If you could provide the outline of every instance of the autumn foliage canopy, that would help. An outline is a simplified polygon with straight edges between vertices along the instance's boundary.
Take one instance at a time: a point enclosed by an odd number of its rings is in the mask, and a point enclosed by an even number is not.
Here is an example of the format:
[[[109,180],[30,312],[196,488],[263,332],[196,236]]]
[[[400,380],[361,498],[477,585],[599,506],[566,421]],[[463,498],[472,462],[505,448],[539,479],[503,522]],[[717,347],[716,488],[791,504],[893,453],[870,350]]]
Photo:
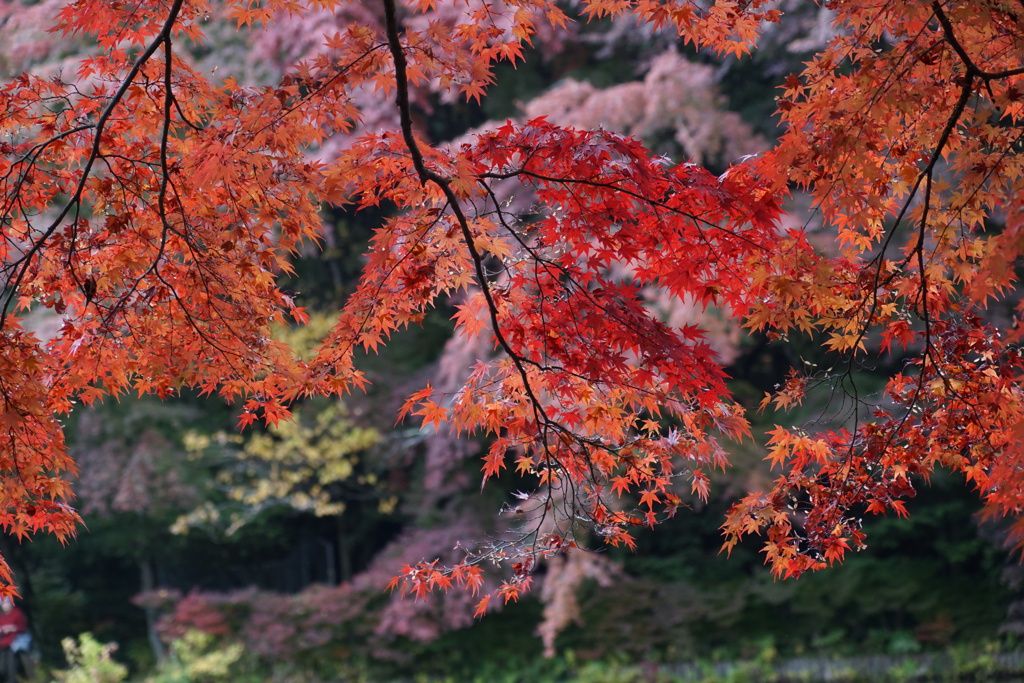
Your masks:
[[[833,37],[802,70],[781,82],[776,106],[784,131],[773,148],[714,175],[697,164],[671,162],[619,133],[561,127],[544,118],[502,124],[446,145],[433,144],[415,124],[412,92],[425,86],[478,101],[494,82],[497,62],[518,62],[538,31],[561,31],[568,23],[630,14],[701,49],[742,56],[755,49],[762,29],[787,19],[775,1],[580,0],[572,17],[550,0],[385,1],[363,10],[367,17],[327,32],[314,56],[289,66],[276,86],[248,86],[228,74],[195,68],[186,48],[202,44],[210,11],[222,13],[247,31],[299,13],[341,8],[330,0],[243,0],[211,6],[201,0],[71,1],[54,17],[54,31],[94,46],[73,72],[22,75],[0,88],[0,524],[19,538],[44,529],[66,539],[79,523],[67,481],[76,472],[63,443],[61,421],[75,406],[129,393],[171,396],[187,387],[238,404],[243,425],[288,419],[290,406],[308,397],[340,395],[366,386],[354,359],[447,300],[457,301],[456,334],[486,337],[494,347],[455,394],[426,387],[407,398],[401,416],[484,438],[483,479],[511,470],[534,482],[519,536],[467,549],[464,563],[425,562],[396,571],[395,587],[417,595],[457,584],[478,590],[485,558],[506,567],[497,596],[509,601],[527,588],[536,565],[591,532],[609,544],[632,546],[635,529],[673,516],[689,495],[707,496],[710,471],[728,465],[722,441],[750,437],[744,410],[730,395],[721,363],[698,327],[667,325],[647,305],[649,291],[727,311],[747,328],[777,340],[805,334],[838,358],[832,370],[792,375],[763,405],[783,409],[796,405],[813,383],[842,384],[853,368],[886,354],[904,359],[882,396],[862,397],[848,429],[823,433],[791,424],[770,431],[767,455],[778,474],[770,490],[751,493],[734,505],[723,524],[726,550],[748,534],[763,534],[766,559],[776,575],[793,576],[834,563],[865,543],[860,520],[866,513],[904,513],[912,481],[942,467],[962,472],[982,496],[986,516],[1011,516],[1013,539],[1024,539],[1024,373],[1016,273],[1024,239],[1024,7],[1008,0],[838,0],[831,3]],[[277,283],[299,249],[319,244],[325,204],[351,208],[379,207],[387,217],[373,235],[361,279],[314,357],[303,359],[272,332],[274,326],[303,323],[307,315]],[[812,244],[805,230],[780,228],[790,193],[805,193],[834,240]],[[360,127],[362,92],[389,97],[401,125],[394,130]],[[47,308],[61,321],[47,339],[28,329],[25,318]]]

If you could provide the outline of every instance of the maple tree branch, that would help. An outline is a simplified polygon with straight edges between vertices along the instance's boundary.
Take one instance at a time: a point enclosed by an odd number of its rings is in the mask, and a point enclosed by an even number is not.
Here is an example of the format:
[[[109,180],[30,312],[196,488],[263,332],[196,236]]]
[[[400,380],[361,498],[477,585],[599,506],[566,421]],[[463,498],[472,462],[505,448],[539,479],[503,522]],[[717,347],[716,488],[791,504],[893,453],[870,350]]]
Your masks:
[[[884,256],[895,235],[896,230],[909,210],[913,201],[924,182],[924,207],[918,225],[918,236],[914,247],[899,266],[904,268],[912,258],[917,260],[920,282],[920,317],[924,325],[924,362],[931,360],[932,366],[941,377],[951,394],[958,395],[940,368],[934,353],[932,337],[932,323],[928,300],[928,280],[924,250],[935,168],[973,93],[974,77],[986,77],[962,54],[969,70],[962,84],[960,94],[935,145],[928,163],[919,173],[917,179],[901,209],[891,230],[882,243],[880,253],[872,260],[877,262],[874,275],[871,301],[864,324],[861,328],[854,346],[866,336],[871,320],[880,303],[876,292],[880,286]],[[913,407],[923,396],[927,372],[923,371],[915,384],[915,389],[900,420],[887,434],[879,450],[883,454],[892,446],[910,418]],[[833,474],[833,485],[840,481],[846,481],[853,471],[853,462],[858,445],[856,439],[851,439],[843,459],[844,465]],[[843,508],[838,500],[831,500],[829,507],[829,516],[843,515]],[[852,378],[854,358],[851,354],[845,374]]]
[[[600,308],[607,316],[652,344],[657,343],[630,321],[599,301],[590,290],[578,281],[571,270],[559,263],[542,255],[520,235],[508,222],[498,199],[493,190],[479,175],[477,180],[492,202],[499,222],[502,226],[530,256],[536,267],[542,265],[561,274],[566,284],[562,287],[568,294],[574,286],[577,292],[588,299],[596,308]],[[588,382],[601,383],[601,378],[589,377],[574,371],[567,370],[564,366],[547,362],[543,363],[524,357],[523,361],[543,371],[555,370]],[[638,391],[644,391],[640,386],[626,385]]]
[[[171,93],[170,97],[174,106],[183,122],[194,131],[201,132],[205,129],[203,126],[193,123],[188,117],[181,106],[177,98]],[[170,92],[168,84],[168,92]]]
[[[4,329],[11,305],[19,287],[26,275],[33,259],[41,250],[46,241],[51,237],[72,208],[78,206],[94,163],[100,156],[101,143],[106,124],[113,114],[114,110],[127,93],[142,68],[156,52],[165,41],[169,40],[175,23],[185,0],[173,0],[166,19],[160,31],[133,64],[117,89],[92,126],[95,132],[93,144],[84,164],[75,191],[58,214],[40,237],[36,239],[25,257],[24,261],[13,282],[9,284],[10,290],[0,306],[0,330]]]
[[[11,167],[13,168],[25,162],[32,156],[32,161],[29,166],[33,166],[40,153],[48,146],[64,138],[79,132],[95,128],[97,124],[93,123],[82,124],[56,134],[50,138],[43,142],[36,144],[18,159],[12,162]]]
[[[543,371],[543,366],[516,352],[503,334],[498,318],[499,311],[484,268],[482,255],[477,248],[469,224],[458,197],[451,186],[451,179],[436,173],[427,167],[413,130],[408,88],[407,64],[400,40],[396,6],[394,0],[384,0],[386,28],[389,46],[395,66],[396,102],[399,110],[402,135],[421,184],[432,183],[442,191],[458,224],[475,269],[477,279],[486,302],[496,341],[513,363],[522,381],[523,389],[530,403],[538,431],[539,442],[543,447],[543,460],[549,478],[565,468],[554,454],[557,442],[552,446],[551,430],[572,438],[579,443],[608,450],[608,446],[595,439],[590,439],[577,434],[549,416],[544,406],[534,391],[525,364],[534,365]],[[525,580],[520,568],[516,570],[516,580]],[[598,479],[591,463],[591,476],[595,483]],[[589,522],[597,522],[593,514],[588,514]],[[533,554],[545,552],[534,548]],[[531,567],[526,572],[533,572]]]
[[[872,299],[867,318],[858,335],[855,346],[866,336],[870,322],[879,306],[877,290],[881,283],[881,272],[885,254],[895,235],[896,229],[906,215],[923,182],[925,186],[922,214],[918,224],[918,236],[914,247],[900,264],[900,268],[906,267],[912,259],[917,259],[920,282],[921,319],[924,326],[924,341],[923,362],[931,359],[933,368],[942,376],[947,389],[951,389],[950,384],[943,374],[934,355],[932,336],[932,323],[928,303],[928,285],[924,248],[935,168],[973,93],[973,80],[976,74],[968,73],[961,89],[960,95],[950,114],[927,164],[919,173],[917,179],[901,209],[875,260],[878,264],[875,270]],[[893,444],[910,418],[913,406],[917,404],[923,394],[927,373],[922,371],[916,383],[914,394],[910,399],[898,424],[889,431],[880,449],[881,454],[886,452]],[[846,456],[847,466],[851,464],[857,444],[852,438]],[[853,356],[851,355],[845,374],[851,377],[853,372]]]
[[[484,271],[482,257],[476,247],[468,221],[449,179],[434,172],[427,167],[413,131],[407,72],[407,64],[400,38],[396,4],[394,0],[384,0],[386,30],[389,47],[395,66],[396,101],[399,111],[402,134],[418,175],[423,183],[432,182],[441,189],[458,223],[475,268],[476,274],[486,301],[496,340],[514,363],[523,382],[523,388],[532,404],[538,426],[551,421],[532,387],[522,358],[511,346],[502,333],[498,319],[498,309]]]
[[[963,85],[958,100],[955,104],[939,137],[929,160],[924,169],[919,172],[918,176],[893,224],[893,229],[889,231],[881,245],[879,253],[873,260],[877,262],[873,283],[873,294],[865,323],[855,341],[854,346],[860,343],[867,334],[867,328],[880,304],[876,293],[881,284],[881,274],[885,254],[894,238],[898,227],[908,212],[923,182],[930,178],[943,152],[973,93],[973,76],[969,75]],[[918,240],[914,250],[900,262],[899,267],[903,268],[917,255],[918,249],[923,249],[924,233],[926,226],[927,206],[920,222]],[[846,373],[853,373],[852,356]],[[924,278],[923,261],[921,267],[921,277]],[[930,187],[926,187],[926,191],[930,195]],[[926,287],[922,280],[922,288]]]
[[[7,203],[0,211],[4,221],[10,220],[10,215],[14,213],[13,205],[17,204],[22,214],[28,216],[30,212],[22,203],[22,189],[32,170],[35,166],[41,154],[51,145],[69,136],[82,131],[94,128],[96,124],[83,124],[54,135],[45,141],[37,144],[32,147],[10,165],[10,170],[2,177],[5,181],[19,166],[26,164],[25,168],[17,173],[17,179],[11,191],[7,193]],[[5,265],[5,269],[16,269],[22,264],[27,264],[35,252],[31,248],[19,258]],[[15,295],[17,281],[12,285],[9,280],[4,286],[11,285],[14,289],[9,296]],[[2,329],[4,316],[0,316],[0,329]]]
[[[769,251],[769,246],[759,244],[741,233],[729,229],[675,207],[670,206],[666,202],[649,197],[637,192],[618,186],[613,183],[603,182],[582,178],[554,177],[523,169],[505,173],[488,172],[477,174],[477,178],[491,178],[499,180],[523,176],[552,183],[561,183],[569,185],[580,185],[605,189],[610,189],[650,205],[690,219],[697,225],[703,225],[709,228],[723,232],[746,242],[751,246],[762,251]],[[709,242],[705,237],[705,244]]]
[[[954,28],[938,0],[933,0],[932,8],[942,28],[946,40],[958,55],[968,71],[968,76],[974,76],[986,81],[997,80],[1017,75],[1024,74],[1024,67],[1021,67],[994,72],[986,71],[977,66],[966,50],[956,37]]]
[[[407,70],[407,62],[400,39],[396,3],[392,0],[383,0],[385,12],[385,20],[388,43],[395,67],[396,103],[399,111],[401,131],[415,168],[422,182],[432,181],[444,191],[447,187],[447,179],[429,170],[426,166],[420,149],[413,132]]]
[[[276,125],[303,105],[328,88],[331,84],[345,76],[348,71],[367,58],[382,46],[374,46],[346,64],[340,66],[335,74],[329,78],[310,88],[308,93],[298,99],[296,103],[288,107],[283,107],[280,113],[274,117],[269,119],[265,125],[253,131],[250,136],[254,137]]]
[[[159,148],[160,156],[160,185],[157,198],[158,214],[162,223],[164,236],[170,228],[168,221],[166,209],[166,202],[168,186],[170,182],[170,172],[168,160],[168,145],[169,141],[172,115],[171,111],[174,100],[172,88],[172,52],[171,37],[169,33],[164,43],[165,62],[164,67],[164,87],[163,118]],[[183,116],[184,121],[188,122]]]
[[[108,324],[122,307],[123,308],[145,278],[154,273],[163,281],[158,272],[159,263],[165,252],[169,233],[174,231],[168,220],[166,206],[168,188],[171,184],[168,154],[172,115],[172,107],[176,108],[185,124],[196,130],[200,130],[188,120],[173,94],[173,60],[171,36],[169,32],[163,44],[165,61],[163,79],[164,91],[161,133],[159,143],[159,161],[157,165],[160,172],[160,184],[157,197],[157,213],[161,223],[160,244],[147,270],[136,278],[130,289],[122,293],[104,318],[103,325]],[[133,163],[154,164],[141,160],[128,160]],[[187,318],[192,322],[190,314],[183,308]],[[104,161],[114,155],[103,155]],[[198,327],[193,325],[194,329],[198,332]],[[209,339],[203,336],[212,345]]]

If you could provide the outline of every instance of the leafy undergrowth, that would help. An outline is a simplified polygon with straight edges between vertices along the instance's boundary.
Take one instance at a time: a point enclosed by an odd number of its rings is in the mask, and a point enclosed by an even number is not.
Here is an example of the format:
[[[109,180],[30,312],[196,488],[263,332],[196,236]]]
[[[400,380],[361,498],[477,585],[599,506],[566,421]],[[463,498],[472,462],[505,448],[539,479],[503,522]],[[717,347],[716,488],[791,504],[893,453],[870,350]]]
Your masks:
[[[685,663],[634,662],[618,656],[593,661],[581,658],[572,649],[553,659],[534,658],[515,661],[483,660],[471,671],[440,673],[422,670],[384,679],[369,663],[336,662],[339,668],[332,673],[311,674],[295,668],[291,662],[279,662],[271,668],[255,668],[246,660],[245,649],[241,644],[220,647],[206,634],[192,630],[172,643],[167,658],[151,669],[130,677],[126,668],[111,659],[117,644],[101,644],[86,632],[76,642],[68,638],[65,645],[70,663],[67,669],[39,673],[38,680],[150,683],[254,683],[271,680],[289,683],[322,683],[339,679],[352,682],[387,681],[394,683],[519,683],[556,683],[564,681],[583,683],[782,683],[790,681],[859,681],[976,680],[1000,680],[1024,675],[1024,650],[1008,649],[1006,645],[994,642],[955,646],[936,653],[909,655],[865,655],[850,657],[811,657],[780,659],[774,647],[766,643],[753,658],[723,661],[703,659]]]

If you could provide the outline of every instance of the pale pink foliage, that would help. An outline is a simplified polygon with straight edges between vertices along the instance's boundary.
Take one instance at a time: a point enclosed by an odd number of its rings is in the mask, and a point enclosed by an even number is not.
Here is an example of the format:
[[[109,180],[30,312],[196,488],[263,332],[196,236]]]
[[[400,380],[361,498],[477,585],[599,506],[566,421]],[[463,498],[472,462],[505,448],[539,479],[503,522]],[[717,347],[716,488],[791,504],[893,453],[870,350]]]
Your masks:
[[[184,597],[164,591],[138,595],[134,601],[137,605],[158,604],[171,610],[159,620],[157,627],[162,637],[169,641],[183,636],[190,630],[198,630],[214,636],[244,643],[248,654],[272,662],[288,661],[323,653],[320,649],[330,645],[348,645],[353,636],[365,634],[366,605],[372,594],[359,593],[353,585],[346,584],[339,586],[313,586],[295,595],[282,595],[252,588],[226,593],[192,591]]]
[[[195,504],[198,497],[197,489],[184,479],[181,463],[184,457],[180,449],[155,427],[144,427],[136,434],[122,434],[123,423],[112,419],[101,410],[83,410],[78,420],[72,451],[80,470],[76,489],[83,513],[103,515],[118,512],[142,513],[182,509]],[[145,410],[139,408],[135,419],[145,419]]]
[[[548,559],[547,570],[540,593],[541,599],[544,603],[543,619],[536,632],[543,641],[545,657],[553,657],[555,653],[555,641],[559,633],[573,623],[582,625],[578,595],[578,590],[586,580],[592,580],[604,587],[612,585],[621,569],[608,560],[607,556],[579,549],[573,549],[564,554],[553,555]]]
[[[483,532],[469,515],[451,515],[448,524],[436,529],[416,529],[403,534],[378,555],[373,564],[349,583],[336,586],[313,585],[294,595],[283,595],[253,588],[225,593],[193,591],[187,595],[165,590],[136,595],[135,604],[168,610],[157,626],[164,639],[174,639],[192,628],[246,644],[247,651],[271,661],[290,660],[302,655],[321,656],[339,647],[352,648],[376,657],[394,658],[403,656],[401,645],[394,645],[398,638],[427,643],[448,632],[473,625],[473,605],[479,598],[462,589],[432,594],[424,600],[393,594],[382,608],[370,607],[381,596],[381,589],[396,566],[434,556],[453,563],[466,557],[458,545],[458,538],[480,536]],[[486,580],[480,591],[490,592],[497,586]]]
[[[76,41],[70,41],[55,33],[48,32],[58,12],[67,4],[67,0],[43,0],[32,4],[19,0],[7,0],[0,3],[0,73],[8,77],[30,70],[55,75],[65,69],[72,75],[83,55],[84,44]]]
[[[735,112],[724,111],[725,102],[716,85],[714,67],[689,61],[671,49],[654,58],[643,80],[600,89],[588,83],[568,79],[522,107],[529,119],[545,116],[555,124],[588,129],[603,128],[644,139],[669,131],[685,156],[699,164],[711,162],[731,163],[744,156],[766,150],[767,142],[753,131]]]

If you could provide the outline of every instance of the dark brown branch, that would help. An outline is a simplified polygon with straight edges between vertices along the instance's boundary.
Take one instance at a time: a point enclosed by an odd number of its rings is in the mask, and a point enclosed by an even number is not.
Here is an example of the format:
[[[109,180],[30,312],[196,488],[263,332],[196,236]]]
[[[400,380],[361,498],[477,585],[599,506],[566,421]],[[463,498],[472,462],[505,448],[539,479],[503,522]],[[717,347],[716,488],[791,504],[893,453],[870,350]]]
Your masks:
[[[1024,67],[1020,67],[996,72],[986,71],[977,66],[966,50],[956,37],[954,28],[938,0],[933,0],[932,7],[936,17],[942,28],[946,40],[961,59],[968,71],[968,77],[976,77],[985,81],[997,80],[1017,75],[1024,74]]]
[[[427,168],[413,130],[407,73],[407,63],[400,39],[396,4],[394,0],[384,0],[386,29],[389,47],[395,66],[396,100],[399,111],[402,135],[422,184],[433,183],[442,191],[455,217],[474,265],[477,279],[484,295],[496,340],[515,365],[523,381],[523,387],[532,405],[537,425],[550,425],[551,421],[531,386],[522,356],[515,351],[502,333],[498,318],[498,309],[483,266],[483,258],[475,244],[468,220],[451,185],[451,180]]]

